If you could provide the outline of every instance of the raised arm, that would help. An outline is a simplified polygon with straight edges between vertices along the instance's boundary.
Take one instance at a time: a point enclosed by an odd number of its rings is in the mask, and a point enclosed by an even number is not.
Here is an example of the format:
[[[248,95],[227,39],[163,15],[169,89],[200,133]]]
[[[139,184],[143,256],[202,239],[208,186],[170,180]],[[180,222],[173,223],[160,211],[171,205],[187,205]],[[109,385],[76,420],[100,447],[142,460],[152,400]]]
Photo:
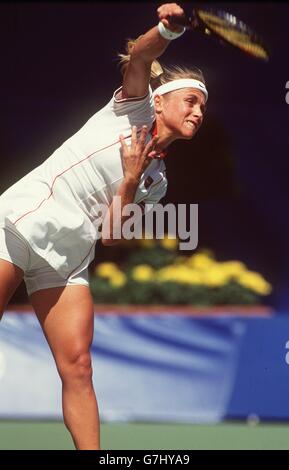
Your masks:
[[[148,90],[152,62],[163,54],[170,42],[170,40],[166,39],[161,35],[157,25],[143,35],[136,43],[131,54],[129,63],[128,64],[124,75],[122,93],[123,98],[136,97],[145,96]],[[174,25],[169,22],[170,15],[182,17],[184,16],[184,11],[180,6],[174,3],[161,5],[157,10],[158,18],[169,31],[178,32],[182,31],[181,27]]]

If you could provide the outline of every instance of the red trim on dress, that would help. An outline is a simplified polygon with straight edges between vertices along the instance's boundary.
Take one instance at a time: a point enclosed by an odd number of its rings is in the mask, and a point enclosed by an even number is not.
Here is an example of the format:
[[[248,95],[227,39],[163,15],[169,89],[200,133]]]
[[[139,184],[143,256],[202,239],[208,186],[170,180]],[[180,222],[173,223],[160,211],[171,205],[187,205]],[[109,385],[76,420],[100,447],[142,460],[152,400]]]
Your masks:
[[[50,198],[53,194],[53,187],[57,179],[58,178],[71,169],[87,160],[95,154],[121,142],[119,140],[109,145],[94,152],[88,156],[77,162],[56,176],[53,181],[50,188],[50,193],[48,197],[42,200],[40,204],[34,209],[22,215],[12,223],[15,225],[23,218],[31,213],[32,213],[39,209],[44,202],[50,199]],[[131,135],[128,136],[124,138],[127,139],[131,137]]]
[[[152,128],[151,127],[150,132],[153,138],[156,134],[157,136],[157,126],[156,119],[153,123]],[[168,153],[166,149],[164,149],[155,157],[154,158],[160,159],[164,159],[167,155]]]
[[[148,96],[149,92],[145,93],[147,94],[140,97],[129,97],[117,99],[116,96],[121,90],[121,94],[123,86],[121,86],[114,92],[113,97],[114,101],[117,103],[121,103],[137,101],[141,101],[145,99]]]

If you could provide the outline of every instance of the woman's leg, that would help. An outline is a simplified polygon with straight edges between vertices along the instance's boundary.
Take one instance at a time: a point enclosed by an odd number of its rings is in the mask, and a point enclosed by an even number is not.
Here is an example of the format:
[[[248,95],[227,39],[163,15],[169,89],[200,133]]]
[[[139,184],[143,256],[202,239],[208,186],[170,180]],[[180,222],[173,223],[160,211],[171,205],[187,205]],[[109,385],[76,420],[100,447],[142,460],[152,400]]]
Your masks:
[[[12,263],[8,261],[0,259],[0,321],[2,317],[5,309],[10,299],[21,282],[23,278],[23,271],[18,267]]]
[[[93,337],[93,328],[94,314],[92,298],[88,287],[80,285],[69,285],[71,286],[43,289],[35,292],[31,295],[30,299],[54,357],[62,382],[62,397],[64,421],[73,438],[76,448],[80,450],[100,450],[100,432],[98,408],[92,381],[92,372],[90,350]]]

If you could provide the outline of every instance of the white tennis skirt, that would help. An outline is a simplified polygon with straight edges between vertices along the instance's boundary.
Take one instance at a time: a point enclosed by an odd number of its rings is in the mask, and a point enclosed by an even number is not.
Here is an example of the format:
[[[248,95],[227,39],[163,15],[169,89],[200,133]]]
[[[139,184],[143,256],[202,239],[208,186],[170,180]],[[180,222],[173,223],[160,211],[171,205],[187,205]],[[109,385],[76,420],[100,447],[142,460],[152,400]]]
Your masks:
[[[54,287],[59,287],[69,285],[89,285],[88,276],[88,269],[87,267],[81,270],[81,265],[74,276],[73,272],[66,280],[60,276],[44,259],[34,252],[25,239],[20,233],[13,229],[13,226],[5,227],[0,228],[0,259],[2,259],[10,262],[22,269],[24,273],[24,279],[28,295],[29,296],[34,292],[43,289]]]

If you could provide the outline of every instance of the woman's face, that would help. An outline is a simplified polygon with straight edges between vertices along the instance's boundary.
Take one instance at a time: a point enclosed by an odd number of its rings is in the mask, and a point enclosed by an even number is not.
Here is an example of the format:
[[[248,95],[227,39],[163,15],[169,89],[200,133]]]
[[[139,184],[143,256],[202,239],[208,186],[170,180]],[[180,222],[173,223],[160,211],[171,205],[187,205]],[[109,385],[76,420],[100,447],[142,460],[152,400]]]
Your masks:
[[[186,88],[174,91],[158,97],[156,104],[156,110],[163,125],[175,139],[191,139],[196,134],[202,123],[205,110],[205,96],[200,90],[191,88]]]

